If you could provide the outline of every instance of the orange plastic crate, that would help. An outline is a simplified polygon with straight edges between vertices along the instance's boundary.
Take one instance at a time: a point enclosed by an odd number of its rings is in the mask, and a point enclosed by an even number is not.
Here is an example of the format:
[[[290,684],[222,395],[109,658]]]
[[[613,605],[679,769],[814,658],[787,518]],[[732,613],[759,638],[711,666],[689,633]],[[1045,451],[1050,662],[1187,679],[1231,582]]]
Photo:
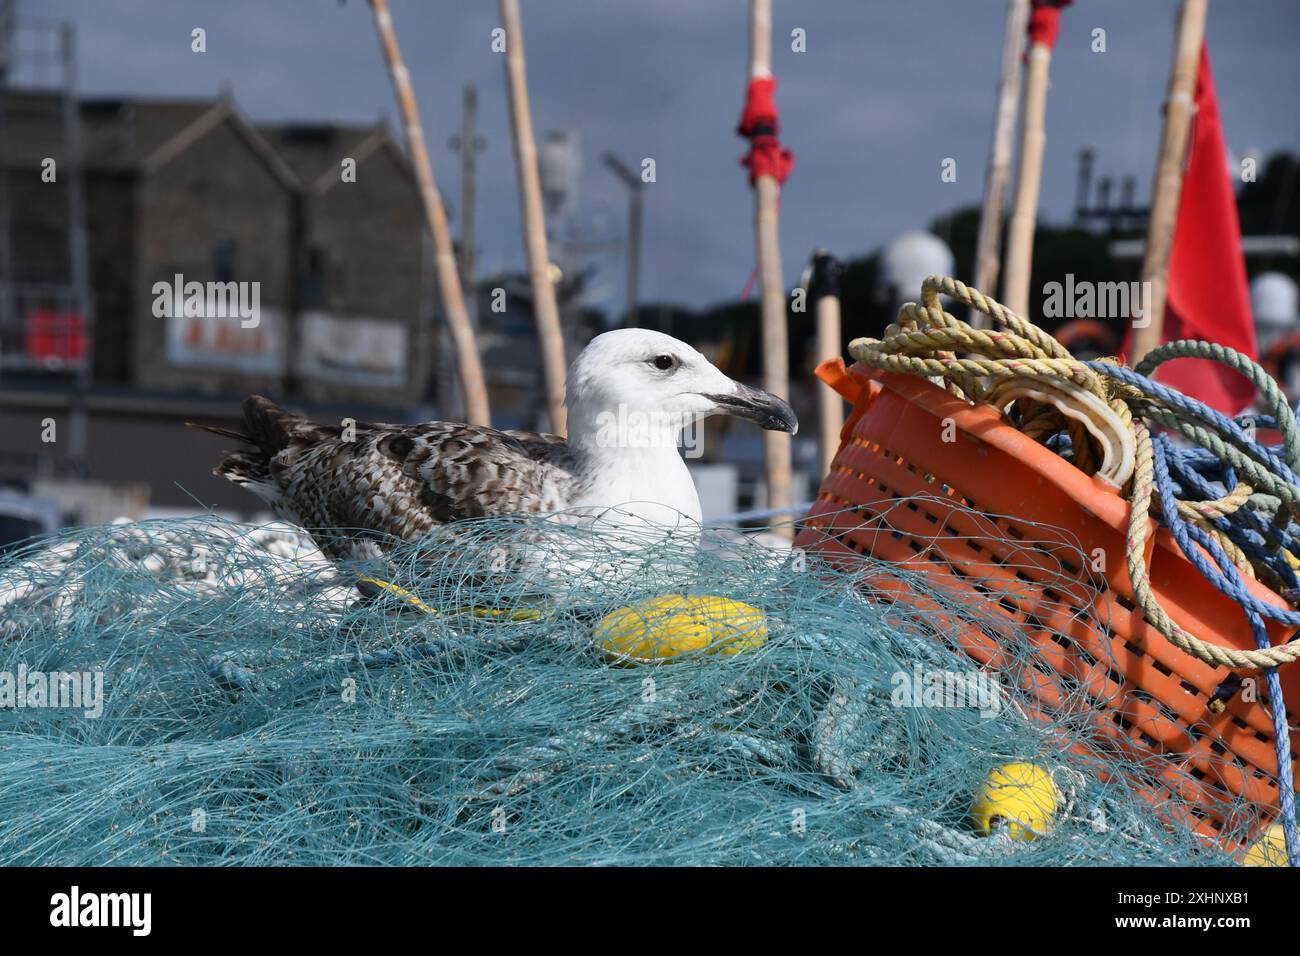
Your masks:
[[[839,449],[795,545],[860,570],[863,554],[927,574],[926,581],[973,613],[954,613],[876,565],[869,583],[875,594],[925,610],[931,622],[986,668],[1025,689],[1044,718],[1060,717],[1069,698],[1070,720],[1079,720],[1080,703],[1091,733],[1065,745],[1106,761],[1123,756],[1127,774],[1166,819],[1177,819],[1230,850],[1241,842],[1228,836],[1257,831],[1276,815],[1278,792],[1272,724],[1265,702],[1233,697],[1222,714],[1209,710],[1209,697],[1231,672],[1202,662],[1173,646],[1135,610],[1124,560],[1128,504],[1114,488],[1095,480],[1006,423],[990,406],[974,406],[921,378],[844,364],[840,359],[822,364],[817,374],[854,404]],[[1196,571],[1161,527],[1148,537],[1148,565],[1154,591],[1171,616],[1190,633],[1229,647],[1255,648],[1244,612]],[[1034,650],[1032,662],[1011,659],[992,628],[978,626],[980,616],[1003,622]],[[1300,669],[1285,666],[1280,673],[1287,701],[1300,703]],[[1252,593],[1283,608],[1283,600],[1263,586],[1250,581]],[[1106,560],[1099,572],[1079,562],[1099,547]],[[1295,631],[1269,621],[1270,640],[1285,642]],[[1047,528],[1062,529],[1061,547],[1038,543]]]

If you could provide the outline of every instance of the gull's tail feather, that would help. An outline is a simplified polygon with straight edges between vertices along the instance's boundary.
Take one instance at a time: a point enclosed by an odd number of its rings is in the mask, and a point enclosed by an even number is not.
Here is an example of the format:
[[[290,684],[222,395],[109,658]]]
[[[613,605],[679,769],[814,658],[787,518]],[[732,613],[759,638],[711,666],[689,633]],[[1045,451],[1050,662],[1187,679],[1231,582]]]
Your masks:
[[[269,505],[276,505],[282,502],[282,490],[272,476],[269,457],[258,451],[231,451],[213,470],[214,475],[224,478],[254,494]]]
[[[260,395],[250,395],[242,404],[243,431],[218,425],[193,422],[185,422],[186,426],[237,440],[258,447],[268,458],[282,450],[307,426],[312,426],[303,416],[286,410]]]
[[[188,422],[187,426],[237,440],[253,447],[229,452],[212,473],[245,488],[270,505],[281,504],[283,493],[272,472],[272,459],[297,438],[306,437],[320,428],[298,414],[289,412],[262,396],[252,395],[242,403],[243,430],[216,425]]]
[[[186,426],[231,438],[255,446],[268,457],[273,457],[296,442],[306,443],[340,437],[342,426],[315,423],[299,413],[289,411],[261,395],[250,395],[242,404],[243,430],[203,423],[185,422]],[[363,430],[375,427],[368,422],[356,422],[355,427]]]
[[[222,426],[204,423],[186,421],[184,425],[186,427],[207,432],[247,443],[253,443],[252,437],[243,432]]]
[[[261,395],[250,395],[242,404],[244,422],[252,443],[258,446],[266,456],[271,457],[285,448],[297,437],[302,437],[305,429],[319,428],[299,414],[288,411]]]

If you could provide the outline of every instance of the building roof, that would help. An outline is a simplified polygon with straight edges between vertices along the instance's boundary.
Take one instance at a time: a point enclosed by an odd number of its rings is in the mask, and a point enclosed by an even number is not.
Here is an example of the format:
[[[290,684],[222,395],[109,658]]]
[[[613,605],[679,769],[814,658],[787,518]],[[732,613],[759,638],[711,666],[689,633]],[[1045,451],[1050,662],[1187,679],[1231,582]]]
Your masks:
[[[327,172],[335,172],[341,159],[355,154],[359,146],[375,133],[377,127],[342,124],[323,124],[287,123],[283,124],[257,124],[256,128],[280,154],[305,184],[314,182]]]
[[[93,98],[80,102],[82,156],[86,165],[98,168],[134,168],[169,140],[218,106],[218,100],[162,100]],[[62,97],[54,92],[11,89],[0,95],[0,119],[4,132],[0,155],[7,165],[32,166],[47,157],[63,158],[66,148]]]
[[[375,151],[387,150],[409,175],[409,161],[384,124],[306,123],[250,124],[227,98],[188,99],[95,97],[80,100],[82,158],[87,169],[150,172],[164,165],[217,125],[228,121],[289,188],[311,188],[322,193],[339,181],[339,162],[348,156],[360,163]],[[62,97],[56,92],[12,89],[0,94],[0,166],[33,168],[48,156],[61,161],[66,151]]]
[[[225,104],[223,100],[171,100],[96,98],[82,100],[81,107],[83,154],[86,165],[93,168],[138,168],[167,144],[206,117],[210,117]]]
[[[306,187],[322,193],[340,181],[339,164],[346,156],[354,159],[359,166],[370,155],[380,150],[387,150],[407,174],[413,176],[408,158],[394,140],[385,124],[363,125],[335,123],[258,124],[257,129],[286,161]]]
[[[218,124],[229,122],[286,186],[297,189],[301,182],[285,160],[226,98],[190,99],[121,98],[92,97],[79,101],[81,156],[86,168],[98,170],[153,171],[184,151]],[[0,95],[0,166],[36,167],[45,157],[64,158],[66,151],[62,96],[52,92],[11,89]]]

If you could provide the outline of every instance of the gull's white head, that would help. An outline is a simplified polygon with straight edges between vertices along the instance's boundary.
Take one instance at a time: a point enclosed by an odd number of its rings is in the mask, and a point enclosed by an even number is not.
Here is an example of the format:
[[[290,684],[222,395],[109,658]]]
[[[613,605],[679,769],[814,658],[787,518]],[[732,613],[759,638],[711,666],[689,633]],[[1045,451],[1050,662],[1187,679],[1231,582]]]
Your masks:
[[[569,411],[569,439],[571,445],[635,446],[668,441],[675,447],[677,435],[689,425],[711,414],[727,414],[753,421],[764,429],[796,433],[798,421],[788,403],[778,397],[729,379],[692,346],[665,334],[647,329],[620,329],[597,335],[574,361],[568,374],[566,403]]]

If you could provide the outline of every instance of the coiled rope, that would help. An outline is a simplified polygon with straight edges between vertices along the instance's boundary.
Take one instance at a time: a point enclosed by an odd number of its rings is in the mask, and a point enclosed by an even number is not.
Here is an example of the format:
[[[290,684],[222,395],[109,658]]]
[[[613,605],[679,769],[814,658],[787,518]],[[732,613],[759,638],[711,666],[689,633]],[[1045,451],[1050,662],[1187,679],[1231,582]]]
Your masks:
[[[1283,594],[1300,588],[1295,552],[1300,549],[1300,427],[1279,386],[1262,367],[1243,354],[1217,344],[1186,340],[1167,343],[1149,353],[1135,371],[1109,359],[1087,362],[1076,359],[1049,334],[982,293],[950,277],[930,276],[923,282],[921,303],[905,303],[881,339],[859,338],[849,344],[850,355],[866,366],[926,377],[972,403],[991,403],[1028,435],[1065,455],[1085,473],[1096,475],[1126,494],[1130,504],[1125,563],[1136,601],[1148,621],[1176,647],[1214,666],[1263,671],[1276,738],[1283,824],[1289,861],[1300,864],[1286,711],[1276,667],[1300,659],[1300,642],[1271,646],[1264,619],[1300,627],[1300,612],[1261,601],[1249,592],[1245,578],[1254,577]],[[1152,588],[1144,553],[1153,509],[1187,558],[1214,587],[1243,607],[1257,646],[1253,651],[1224,647],[1186,632],[1164,609]],[[1253,421],[1232,419],[1148,377],[1160,364],[1178,358],[1199,358],[1223,363],[1252,381],[1270,414]],[[979,331],[944,311],[939,295],[947,295],[990,317],[992,329]],[[1282,434],[1280,448],[1268,448],[1254,438],[1253,428],[1261,422]],[[1177,447],[1167,434],[1152,435],[1152,427],[1180,435],[1190,447]]]

